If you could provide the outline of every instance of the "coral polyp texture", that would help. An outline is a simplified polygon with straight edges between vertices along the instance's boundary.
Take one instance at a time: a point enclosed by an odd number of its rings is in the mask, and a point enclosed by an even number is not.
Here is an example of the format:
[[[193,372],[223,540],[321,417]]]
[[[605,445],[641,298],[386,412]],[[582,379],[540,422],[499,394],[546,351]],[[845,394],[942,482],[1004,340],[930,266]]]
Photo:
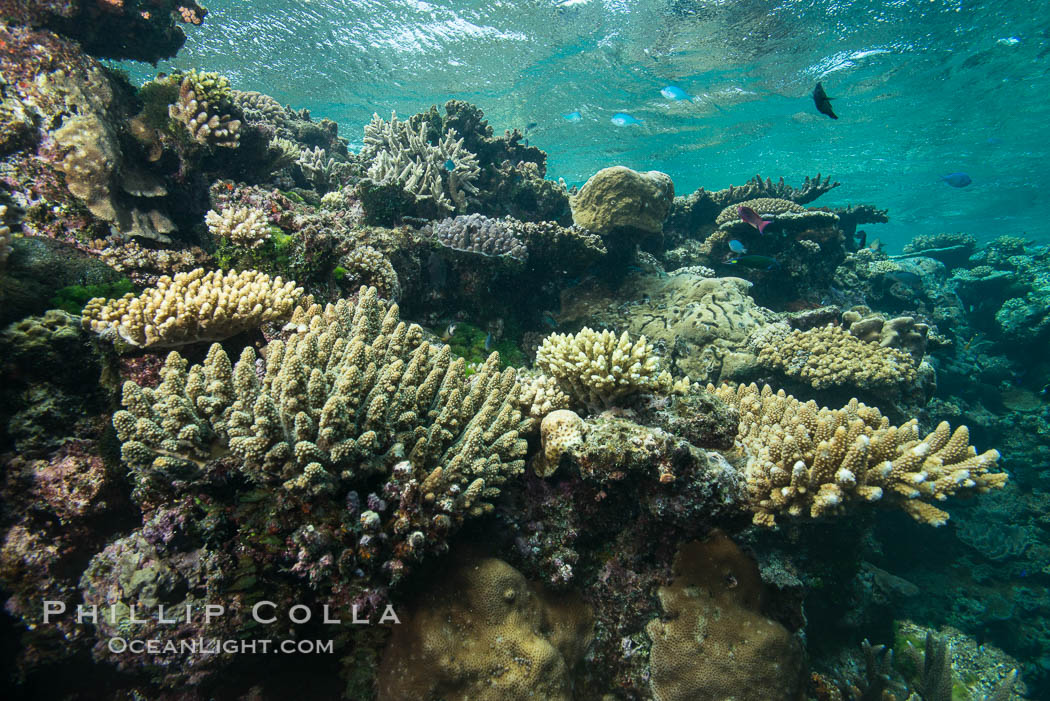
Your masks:
[[[588,180],[576,195],[570,198],[573,220],[576,225],[590,231],[602,234],[608,234],[623,230],[635,231],[647,234],[659,234],[674,198],[674,187],[670,177],[659,171],[638,172],[623,166],[615,166],[600,170]]]
[[[291,281],[286,282],[253,270],[225,273],[198,269],[193,271],[160,278],[155,287],[147,289],[140,296],[130,293],[119,299],[94,298],[84,307],[83,324],[106,338],[119,339],[133,346],[154,348],[173,347],[199,342],[220,340],[257,327],[264,323],[288,318],[304,292]]]
[[[453,129],[447,129],[433,145],[427,138],[427,124],[421,120],[416,127],[409,121],[400,121],[394,113],[388,123],[374,113],[371,123],[365,126],[363,156],[373,160],[367,175],[377,184],[395,184],[418,199],[430,199],[443,211],[465,211],[468,205],[468,197],[479,194],[476,182],[480,173],[478,157],[463,146],[464,139]]]
[[[345,279],[355,282],[359,286],[363,285],[375,287],[386,299],[399,299],[401,295],[401,287],[397,273],[389,259],[376,249],[370,246],[357,246],[339,260],[339,266],[346,270]]]
[[[716,532],[703,542],[694,541],[682,545],[675,556],[670,584],[659,588],[658,594],[664,617],[649,622],[645,629],[652,642],[650,657],[652,695],[656,701],[694,701],[700,699],[733,699],[737,701],[794,701],[800,698],[804,669],[802,649],[799,641],[780,623],[767,617],[762,611],[763,585],[758,566],[725,534]]]
[[[230,148],[238,147],[240,138],[240,120],[234,119],[225,109],[232,106],[231,90],[227,79],[214,73],[199,73],[192,71],[181,80],[177,101],[169,107],[169,116],[184,126],[192,139],[199,144]]]
[[[231,457],[248,480],[306,502],[334,499],[363,532],[356,545],[370,563],[386,562],[388,574],[397,579],[408,562],[439,544],[464,518],[489,512],[503,482],[523,471],[527,443],[522,437],[532,424],[515,407],[519,390],[513,368],[501,372],[495,352],[468,378],[464,359],[452,359],[450,348],[425,342],[421,327],[400,321],[397,307],[380,301],[374,288],[362,288],[356,304],[344,299],[323,309],[318,304],[297,314],[289,340],[271,340],[260,357],[248,346],[235,364],[218,344],[212,346],[203,364],[191,366],[176,351],[169,354],[156,390],[128,382],[123,387],[124,410],[114,413],[113,424],[122,443],[122,457],[135,474],[140,493],[157,480],[166,485],[174,474],[185,478],[224,469],[216,458]],[[348,490],[366,487],[376,474],[386,476],[388,487],[358,514],[347,512]]]
[[[519,398],[519,405],[524,415],[540,421],[549,413],[556,410],[569,408],[570,399],[561,389],[558,383],[554,378],[541,374],[530,375],[524,374],[518,374],[522,389]]]
[[[265,213],[258,209],[250,207],[225,208],[221,213],[211,209],[206,213],[205,221],[211,234],[215,237],[225,239],[235,244],[250,248],[259,248],[270,236],[270,229]]]
[[[619,400],[641,392],[671,392],[676,386],[669,373],[660,369],[658,356],[644,336],[633,342],[626,331],[619,336],[608,330],[598,332],[586,327],[576,334],[552,334],[545,338],[537,352],[536,363],[541,370],[555,379],[566,393],[591,410],[612,407]]]
[[[796,330],[784,336],[771,338],[758,354],[758,362],[762,365],[779,370],[788,376],[799,379],[818,390],[839,387],[866,389],[883,389],[908,385],[916,381],[917,375],[912,356],[908,353],[894,348],[866,342],[837,326],[830,325],[803,331]]]
[[[448,218],[433,224],[432,231],[438,243],[447,248],[489,256],[505,256],[519,260],[524,260],[528,253],[524,243],[515,236],[511,220],[492,219],[478,214],[472,214]]]
[[[816,518],[843,513],[852,503],[879,502],[899,507],[919,522],[936,526],[945,524],[950,515],[933,504],[958,493],[981,493],[1004,486],[1008,474],[993,472],[1000,456],[996,449],[979,454],[970,443],[966,425],[952,431],[947,422],[941,422],[933,432],[922,438],[915,419],[895,427],[876,409],[854,400],[837,411],[799,400],[788,394],[752,386],[708,385],[708,390],[740,412],[737,440],[747,456],[746,475],[755,524],[773,527],[778,516]]]

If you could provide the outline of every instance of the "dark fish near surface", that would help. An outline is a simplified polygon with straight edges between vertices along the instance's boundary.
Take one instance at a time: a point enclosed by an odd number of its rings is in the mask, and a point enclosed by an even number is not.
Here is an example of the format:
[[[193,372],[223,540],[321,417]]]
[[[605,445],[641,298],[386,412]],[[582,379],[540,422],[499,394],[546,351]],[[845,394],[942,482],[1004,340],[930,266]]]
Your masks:
[[[751,225],[763,233],[766,226],[771,223],[771,220],[765,220],[756,212],[751,207],[741,206],[738,209],[738,213],[741,218],[741,220]]]
[[[831,103],[832,98],[829,98],[824,90],[821,82],[818,82],[813,92],[812,96],[816,107],[819,112],[828,116],[833,119],[839,119],[834,112]]]
[[[733,264],[756,270],[771,270],[779,268],[780,264],[774,257],[752,254],[737,257],[725,262],[728,264]]]
[[[945,176],[941,176],[941,180],[953,187],[960,188],[965,187],[972,183],[972,179],[967,173],[957,172]]]

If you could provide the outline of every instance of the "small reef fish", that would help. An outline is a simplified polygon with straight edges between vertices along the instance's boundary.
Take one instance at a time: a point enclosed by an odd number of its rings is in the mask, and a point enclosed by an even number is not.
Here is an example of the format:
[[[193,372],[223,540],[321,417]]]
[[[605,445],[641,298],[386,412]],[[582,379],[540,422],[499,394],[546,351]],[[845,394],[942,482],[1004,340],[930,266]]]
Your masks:
[[[751,207],[741,206],[738,209],[738,213],[742,220],[756,228],[760,233],[764,233],[764,229],[771,223],[771,220],[765,220],[756,212]]]
[[[831,103],[832,98],[828,97],[821,83],[819,81],[813,91],[812,95],[817,111],[828,116],[833,119],[839,119],[834,112]]]
[[[576,110],[569,113],[562,115],[565,120],[571,123],[578,122],[582,120],[582,115],[580,111]]]
[[[627,126],[641,124],[642,120],[635,118],[631,115],[623,112],[618,112],[612,116],[610,121],[617,126]]]
[[[558,324],[553,315],[549,313],[544,313],[541,320],[543,324],[553,328],[557,328]]]
[[[535,128],[538,126],[538,122],[529,122],[526,126],[525,128],[526,132]]]
[[[886,278],[913,288],[917,287],[921,287],[921,280],[920,276],[913,272],[902,270],[897,270],[884,273]]]
[[[491,351],[494,341],[493,336],[490,331],[486,336],[484,343],[484,348],[486,352]]]
[[[726,261],[727,264],[735,264],[744,267],[757,270],[771,270],[780,268],[780,264],[775,258],[767,256],[753,254],[740,256]]]
[[[454,321],[449,323],[442,337],[442,341],[446,341],[452,337],[455,333],[458,323]]]
[[[456,166],[453,160],[452,159],[448,159],[445,163],[445,169],[448,171],[452,171],[454,170]]]
[[[957,172],[945,176],[941,176],[942,181],[953,187],[960,188],[965,187],[972,183],[972,179],[967,173]]]
[[[745,246],[739,240],[733,239],[728,242],[728,246],[730,250],[734,253],[739,254],[746,254],[747,250]]]
[[[883,244],[879,238],[875,238],[868,246],[869,249],[876,252],[882,250]]]
[[[687,100],[691,99],[691,96],[683,90],[677,86],[669,85],[661,89],[661,95],[667,99],[672,100]]]

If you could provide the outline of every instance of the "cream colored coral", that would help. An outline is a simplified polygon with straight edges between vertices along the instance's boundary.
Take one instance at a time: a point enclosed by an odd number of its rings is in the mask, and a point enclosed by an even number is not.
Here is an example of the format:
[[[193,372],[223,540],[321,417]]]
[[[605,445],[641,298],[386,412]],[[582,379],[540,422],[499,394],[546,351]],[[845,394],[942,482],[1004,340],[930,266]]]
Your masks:
[[[968,429],[962,425],[953,432],[945,421],[924,438],[920,438],[916,419],[893,427],[879,411],[855,400],[837,411],[817,406],[816,402],[801,402],[789,395],[753,385],[736,387],[708,385],[707,390],[740,411],[737,441],[747,456],[746,477],[755,524],[774,526],[778,515],[815,518],[842,513],[850,503],[883,501],[901,508],[918,521],[937,526],[945,523],[950,515],[930,503],[961,492],[984,492],[1004,486],[1008,474],[990,472],[996,465],[1000,453],[994,449],[979,455],[969,443]]]
[[[560,409],[567,409],[570,403],[569,398],[562,390],[555,379],[543,374],[526,375],[519,373],[519,381],[522,387],[519,407],[524,415],[539,421],[553,411]]]
[[[577,334],[553,334],[545,338],[537,352],[536,365],[555,379],[566,393],[592,410],[614,406],[617,401],[627,396],[641,392],[669,392],[677,388],[669,373],[660,370],[658,357],[644,335],[633,343],[626,331],[618,337],[608,329],[600,332],[585,327]],[[686,378],[682,387],[689,386]]]
[[[837,326],[829,325],[804,331],[795,330],[785,336],[770,341],[759,351],[758,362],[762,365],[779,370],[789,376],[798,378],[816,389],[825,389],[842,386],[863,389],[885,389],[913,383],[917,376],[912,357],[906,352],[865,342]]]
[[[178,100],[169,107],[169,116],[186,127],[192,139],[198,143],[220,147],[234,148],[239,145],[241,120],[233,119],[229,114],[221,113],[222,102],[230,99],[230,91],[228,81],[212,73],[200,74],[192,71],[181,80]]]
[[[303,293],[295,284],[254,271],[207,272],[198,270],[161,277],[155,287],[146,290],[140,295],[129,294],[120,299],[110,300],[96,298],[89,301],[83,312],[83,324],[103,336],[115,336],[132,345],[142,347],[173,347],[195,342],[221,340],[258,326],[263,323],[289,317]]]
[[[365,126],[363,157],[373,159],[367,175],[377,183],[394,183],[418,198],[432,198],[436,205],[447,211],[466,210],[467,196],[478,194],[476,182],[481,172],[477,156],[463,147],[463,139],[452,129],[447,130],[435,146],[427,138],[428,123],[421,121],[416,130],[393,114],[389,123],[374,113],[371,123]],[[449,161],[454,165],[451,171],[446,167]]]
[[[205,216],[205,220],[211,234],[216,237],[226,239],[237,245],[253,248],[257,248],[270,238],[270,229],[264,211],[251,207],[232,207],[224,209],[221,213],[210,209]]]
[[[875,343],[882,347],[898,348],[911,354],[916,364],[921,361],[925,353],[930,326],[915,321],[913,317],[908,316],[896,317],[888,320],[882,316],[873,313],[868,307],[857,306],[842,314],[842,326],[852,335],[868,343]]]
[[[389,299],[399,299],[401,294],[401,288],[398,275],[389,259],[376,249],[370,246],[357,246],[339,260],[339,266],[345,269],[347,281],[351,282],[357,287],[363,285],[374,286],[385,297]]]
[[[542,450],[534,464],[534,470],[539,477],[546,477],[552,474],[557,470],[562,455],[573,448],[583,444],[586,426],[582,418],[573,411],[563,409],[550,412],[542,421],[540,425],[540,433]]]

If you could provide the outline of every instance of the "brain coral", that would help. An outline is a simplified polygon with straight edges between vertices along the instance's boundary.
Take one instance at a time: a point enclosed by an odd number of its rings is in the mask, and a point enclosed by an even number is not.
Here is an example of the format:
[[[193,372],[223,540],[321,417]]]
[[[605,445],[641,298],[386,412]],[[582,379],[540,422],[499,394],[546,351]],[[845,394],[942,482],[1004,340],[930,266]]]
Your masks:
[[[591,639],[592,619],[590,611],[576,595],[562,596],[551,595],[528,583],[520,573],[502,560],[488,558],[459,562],[416,603],[410,617],[395,628],[378,673],[379,698],[385,701],[416,701],[436,699],[447,701],[569,701],[573,698],[572,674],[576,665],[580,663]]]
[[[717,532],[704,542],[694,541],[680,547],[673,564],[673,581],[658,592],[664,616],[651,621],[645,628],[652,641],[650,660],[651,687],[656,701],[797,701],[802,684],[803,660],[801,645],[785,627],[761,614],[762,582],[757,565],[724,534]]]

